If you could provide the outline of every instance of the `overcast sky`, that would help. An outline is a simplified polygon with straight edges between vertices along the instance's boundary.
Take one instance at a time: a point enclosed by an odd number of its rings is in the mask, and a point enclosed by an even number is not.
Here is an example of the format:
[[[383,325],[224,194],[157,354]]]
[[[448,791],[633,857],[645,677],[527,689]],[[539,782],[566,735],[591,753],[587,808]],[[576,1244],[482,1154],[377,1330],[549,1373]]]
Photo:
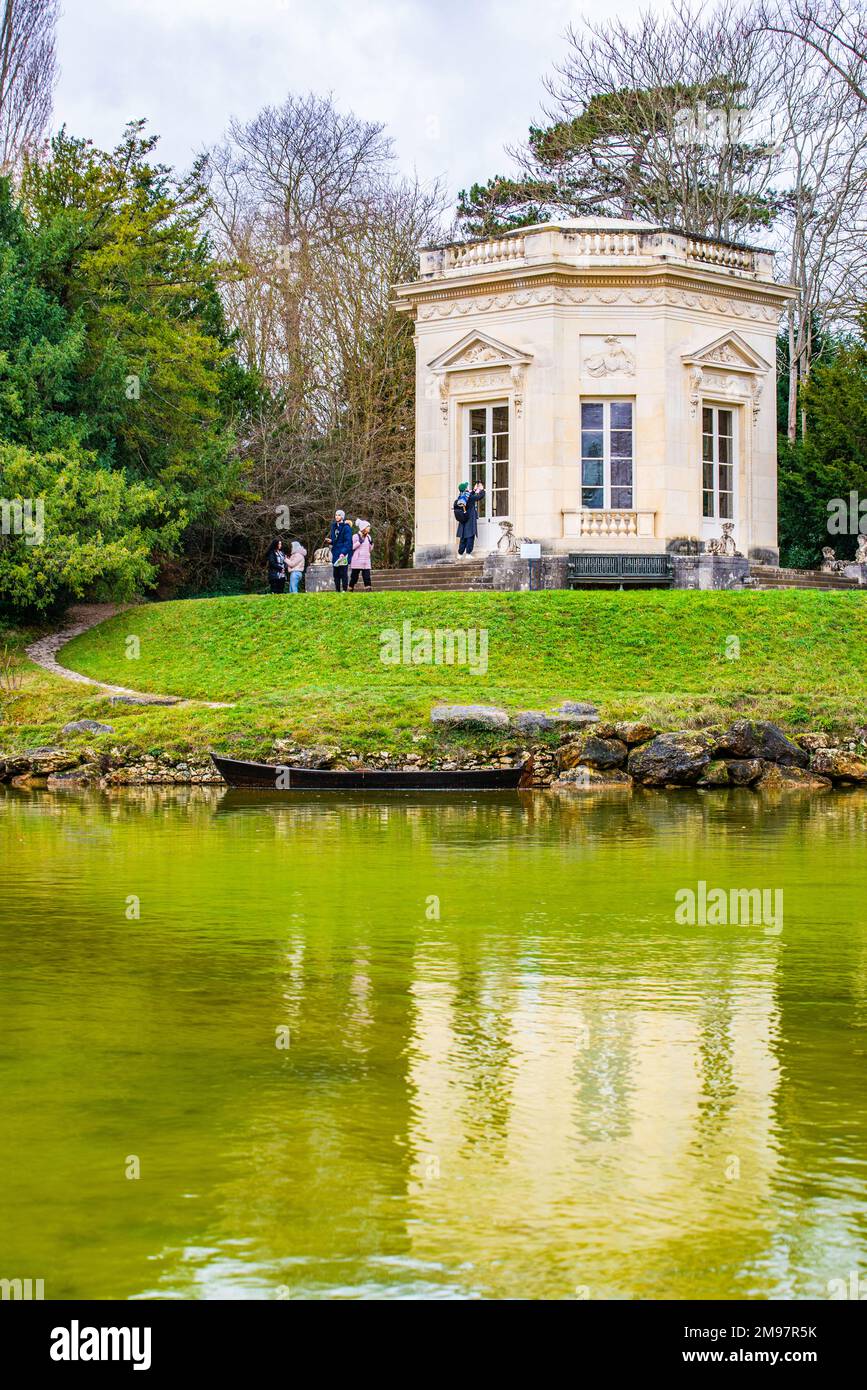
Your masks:
[[[443,175],[451,192],[508,167],[502,146],[522,140],[543,99],[542,77],[563,52],[566,26],[583,13],[603,17],[613,10],[604,0],[419,0],[64,0],[57,47],[61,70],[55,105],[55,122],[106,147],[115,144],[127,119],[144,116],[160,137],[163,160],[186,166],[193,152],[217,139],[231,114],[248,118],[266,103],[279,103],[289,91],[331,93],[339,106],[388,126],[401,167],[426,179]],[[631,0],[616,0],[617,13],[626,18],[641,7]]]

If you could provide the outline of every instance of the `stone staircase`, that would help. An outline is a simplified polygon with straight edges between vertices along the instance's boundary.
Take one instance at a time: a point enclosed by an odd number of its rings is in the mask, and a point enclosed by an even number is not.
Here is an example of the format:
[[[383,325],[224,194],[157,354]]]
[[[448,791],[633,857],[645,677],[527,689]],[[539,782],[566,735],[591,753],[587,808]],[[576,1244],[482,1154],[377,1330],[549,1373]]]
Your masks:
[[[756,580],[759,589],[790,589],[813,590],[857,590],[859,585],[857,580],[840,575],[826,573],[816,570],[802,570],[779,568],[764,565],[754,564],[750,566],[750,577]]]
[[[373,587],[375,591],[435,592],[450,591],[482,591],[491,589],[491,579],[485,576],[481,559],[415,568],[374,570]],[[754,563],[750,568],[750,575],[760,590],[785,589],[850,591],[859,589],[858,581],[844,576],[824,573],[817,570],[783,569]]]
[[[483,575],[483,561],[470,560],[418,568],[375,570],[373,576],[373,586],[375,591],[404,591],[421,592],[490,590],[491,586],[490,580]]]

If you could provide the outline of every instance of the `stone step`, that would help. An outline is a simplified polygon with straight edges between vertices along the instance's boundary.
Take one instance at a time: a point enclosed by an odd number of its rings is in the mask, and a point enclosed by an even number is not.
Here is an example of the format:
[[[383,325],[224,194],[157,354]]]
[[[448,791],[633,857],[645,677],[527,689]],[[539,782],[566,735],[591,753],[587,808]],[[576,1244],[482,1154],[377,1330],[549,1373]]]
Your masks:
[[[490,589],[490,579],[483,574],[483,561],[468,561],[464,563],[454,563],[420,568],[383,570],[375,572],[373,578],[374,587],[380,590],[416,592],[463,591]]]

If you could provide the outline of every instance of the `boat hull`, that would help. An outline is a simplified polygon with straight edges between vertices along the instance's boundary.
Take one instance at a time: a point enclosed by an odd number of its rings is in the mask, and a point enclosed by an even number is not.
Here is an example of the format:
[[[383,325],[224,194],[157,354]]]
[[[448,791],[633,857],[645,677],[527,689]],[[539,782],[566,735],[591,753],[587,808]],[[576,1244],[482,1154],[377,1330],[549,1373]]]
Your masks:
[[[284,792],[309,791],[495,791],[512,790],[529,785],[532,774],[532,758],[521,767],[504,769],[416,770],[375,770],[371,769],[329,770],[239,761],[212,754],[212,760],[223,778],[231,787]]]

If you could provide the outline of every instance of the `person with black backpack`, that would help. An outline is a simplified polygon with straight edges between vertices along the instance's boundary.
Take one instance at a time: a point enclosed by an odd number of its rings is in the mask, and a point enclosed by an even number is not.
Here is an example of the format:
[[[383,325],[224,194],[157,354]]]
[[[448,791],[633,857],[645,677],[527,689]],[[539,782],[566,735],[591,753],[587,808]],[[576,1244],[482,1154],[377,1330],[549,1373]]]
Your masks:
[[[470,491],[469,483],[464,482],[459,485],[459,493],[453,504],[453,513],[457,522],[458,555],[471,555],[473,550],[478,530],[478,507],[485,494],[483,483],[477,482]]]

